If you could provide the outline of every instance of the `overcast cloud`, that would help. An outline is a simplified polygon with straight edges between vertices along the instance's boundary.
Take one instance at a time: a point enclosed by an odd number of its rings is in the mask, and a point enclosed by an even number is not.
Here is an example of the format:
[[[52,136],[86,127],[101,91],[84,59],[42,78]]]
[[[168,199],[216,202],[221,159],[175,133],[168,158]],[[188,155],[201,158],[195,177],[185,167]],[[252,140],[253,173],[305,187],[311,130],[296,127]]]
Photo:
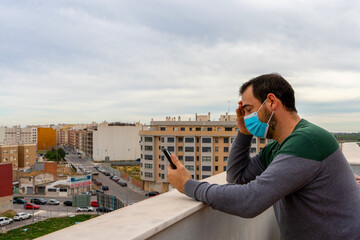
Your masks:
[[[331,131],[360,131],[360,3],[356,1],[327,0],[323,1],[169,1],[75,1],[9,1],[0,2],[0,97],[0,125],[62,123],[89,123],[93,121],[113,121],[150,123],[151,118],[162,120],[167,116],[194,117],[195,113],[204,114],[211,112],[212,118],[216,120],[230,108],[230,113],[234,114],[239,97],[238,90],[242,83],[260,74],[275,72],[282,74],[294,87],[300,116],[312,121]]]

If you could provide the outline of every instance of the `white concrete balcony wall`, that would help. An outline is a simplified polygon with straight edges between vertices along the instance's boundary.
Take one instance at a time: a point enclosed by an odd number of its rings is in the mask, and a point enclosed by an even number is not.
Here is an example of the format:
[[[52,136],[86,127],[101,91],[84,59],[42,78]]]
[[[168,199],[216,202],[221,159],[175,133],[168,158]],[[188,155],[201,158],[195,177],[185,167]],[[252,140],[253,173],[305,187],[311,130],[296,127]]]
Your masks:
[[[246,219],[230,215],[214,210],[210,207],[200,202],[198,202],[180,193],[176,190],[171,191],[118,210],[58,231],[38,239],[60,240],[67,239],[133,239],[187,239],[208,240],[217,239],[272,240],[280,239],[280,235],[272,207],[253,219]],[[221,184],[225,184],[225,172],[206,179],[208,182]]]

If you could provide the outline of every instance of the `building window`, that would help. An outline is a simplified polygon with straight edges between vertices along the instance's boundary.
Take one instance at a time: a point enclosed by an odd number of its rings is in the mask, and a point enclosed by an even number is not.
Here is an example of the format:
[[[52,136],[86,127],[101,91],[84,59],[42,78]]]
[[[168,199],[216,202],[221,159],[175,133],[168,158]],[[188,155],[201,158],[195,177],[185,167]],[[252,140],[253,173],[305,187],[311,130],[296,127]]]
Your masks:
[[[168,137],[167,139],[168,143],[174,143],[174,137]]]
[[[161,179],[164,179],[165,178],[164,174],[161,174]]]
[[[229,148],[228,147],[224,147],[224,152],[228,152],[229,150]]]
[[[226,166],[224,166],[223,169],[223,171],[226,171]]]
[[[56,192],[56,188],[48,188],[48,192]]]
[[[218,147],[215,147],[215,152],[218,152]]]
[[[153,167],[153,165],[151,164],[145,163],[145,169],[152,169]]]
[[[194,166],[190,165],[185,165],[185,168],[189,170],[190,171],[194,171]]]
[[[196,131],[201,131],[201,128],[196,128]]]
[[[185,152],[194,152],[194,147],[185,147]]]
[[[210,177],[210,175],[202,175],[202,179],[204,179]]]
[[[256,143],[256,138],[252,138],[251,142],[254,144]]]
[[[153,176],[153,174],[151,173],[145,172],[145,177],[148,177],[152,178]]]
[[[62,192],[67,192],[67,188],[61,187],[60,187],[59,191]]]
[[[256,148],[251,148],[250,151],[250,153],[256,153]]]
[[[151,155],[145,155],[145,160],[153,160],[153,156]]]
[[[211,143],[211,138],[202,138],[202,143]]]
[[[199,169],[199,165],[196,165],[196,169],[198,172]]]
[[[232,128],[231,127],[227,127],[226,126],[225,131],[232,131]]]
[[[196,161],[199,161],[199,156],[196,156]]]
[[[183,160],[183,156],[178,156],[179,161],[182,161]]]
[[[207,128],[207,131],[212,131],[212,128]]]
[[[3,153],[6,154],[9,152],[6,150],[4,150]]]
[[[218,171],[218,166],[215,166],[215,171]]]
[[[164,127],[160,127],[160,131],[165,131],[167,129]]]
[[[202,161],[209,162],[211,162],[211,156],[202,156]]]
[[[215,162],[218,162],[218,156],[215,156]]]
[[[185,156],[185,161],[194,161],[194,156]]]
[[[152,142],[152,140],[153,142],[152,137],[145,137],[145,142]]]
[[[4,162],[8,160],[8,158],[4,158]]]
[[[194,138],[187,138],[186,136],[185,141],[187,143],[194,143]]]
[[[168,151],[173,152],[174,152],[175,148],[174,150],[174,146],[168,146],[167,150],[168,148]]]
[[[153,146],[145,146],[145,151],[152,151],[153,150]]]
[[[224,143],[229,143],[229,138],[224,138]]]
[[[185,127],[181,127],[180,129],[181,131],[185,131]]]
[[[211,166],[202,166],[202,171],[211,171]]]
[[[181,143],[183,142],[183,137],[178,137],[178,142]]]
[[[178,147],[178,152],[182,152],[183,151],[183,147],[181,146]]]
[[[196,151],[199,152],[199,147],[196,147]]]
[[[202,147],[202,152],[211,152],[211,147]]]
[[[199,180],[199,175],[196,175],[197,180]]]
[[[224,162],[227,162],[228,157],[224,156]]]
[[[218,143],[219,141],[218,137],[215,137],[215,143]]]
[[[264,144],[265,142],[265,138],[260,138],[260,144]]]

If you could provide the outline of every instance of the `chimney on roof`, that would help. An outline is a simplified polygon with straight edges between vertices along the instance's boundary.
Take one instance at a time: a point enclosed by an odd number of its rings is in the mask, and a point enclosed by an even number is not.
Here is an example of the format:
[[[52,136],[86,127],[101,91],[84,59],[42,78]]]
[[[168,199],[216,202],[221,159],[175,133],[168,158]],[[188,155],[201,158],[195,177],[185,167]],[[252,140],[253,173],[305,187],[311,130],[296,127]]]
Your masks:
[[[178,117],[178,121],[181,121],[181,117],[179,115]]]

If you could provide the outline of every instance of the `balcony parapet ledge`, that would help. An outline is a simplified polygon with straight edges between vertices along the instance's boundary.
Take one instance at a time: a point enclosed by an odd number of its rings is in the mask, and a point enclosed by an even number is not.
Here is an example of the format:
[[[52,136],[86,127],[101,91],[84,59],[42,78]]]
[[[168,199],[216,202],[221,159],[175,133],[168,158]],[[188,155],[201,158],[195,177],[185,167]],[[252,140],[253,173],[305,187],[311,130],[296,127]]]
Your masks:
[[[200,202],[198,202],[180,193],[176,189],[168,192],[98,217],[38,238],[42,240],[85,239],[191,239],[239,239],[239,238],[248,240],[253,239],[281,239],[272,207],[257,217],[250,219],[246,219],[230,215],[214,210],[210,207]],[[226,184],[226,177],[225,172],[205,179],[208,183]]]

